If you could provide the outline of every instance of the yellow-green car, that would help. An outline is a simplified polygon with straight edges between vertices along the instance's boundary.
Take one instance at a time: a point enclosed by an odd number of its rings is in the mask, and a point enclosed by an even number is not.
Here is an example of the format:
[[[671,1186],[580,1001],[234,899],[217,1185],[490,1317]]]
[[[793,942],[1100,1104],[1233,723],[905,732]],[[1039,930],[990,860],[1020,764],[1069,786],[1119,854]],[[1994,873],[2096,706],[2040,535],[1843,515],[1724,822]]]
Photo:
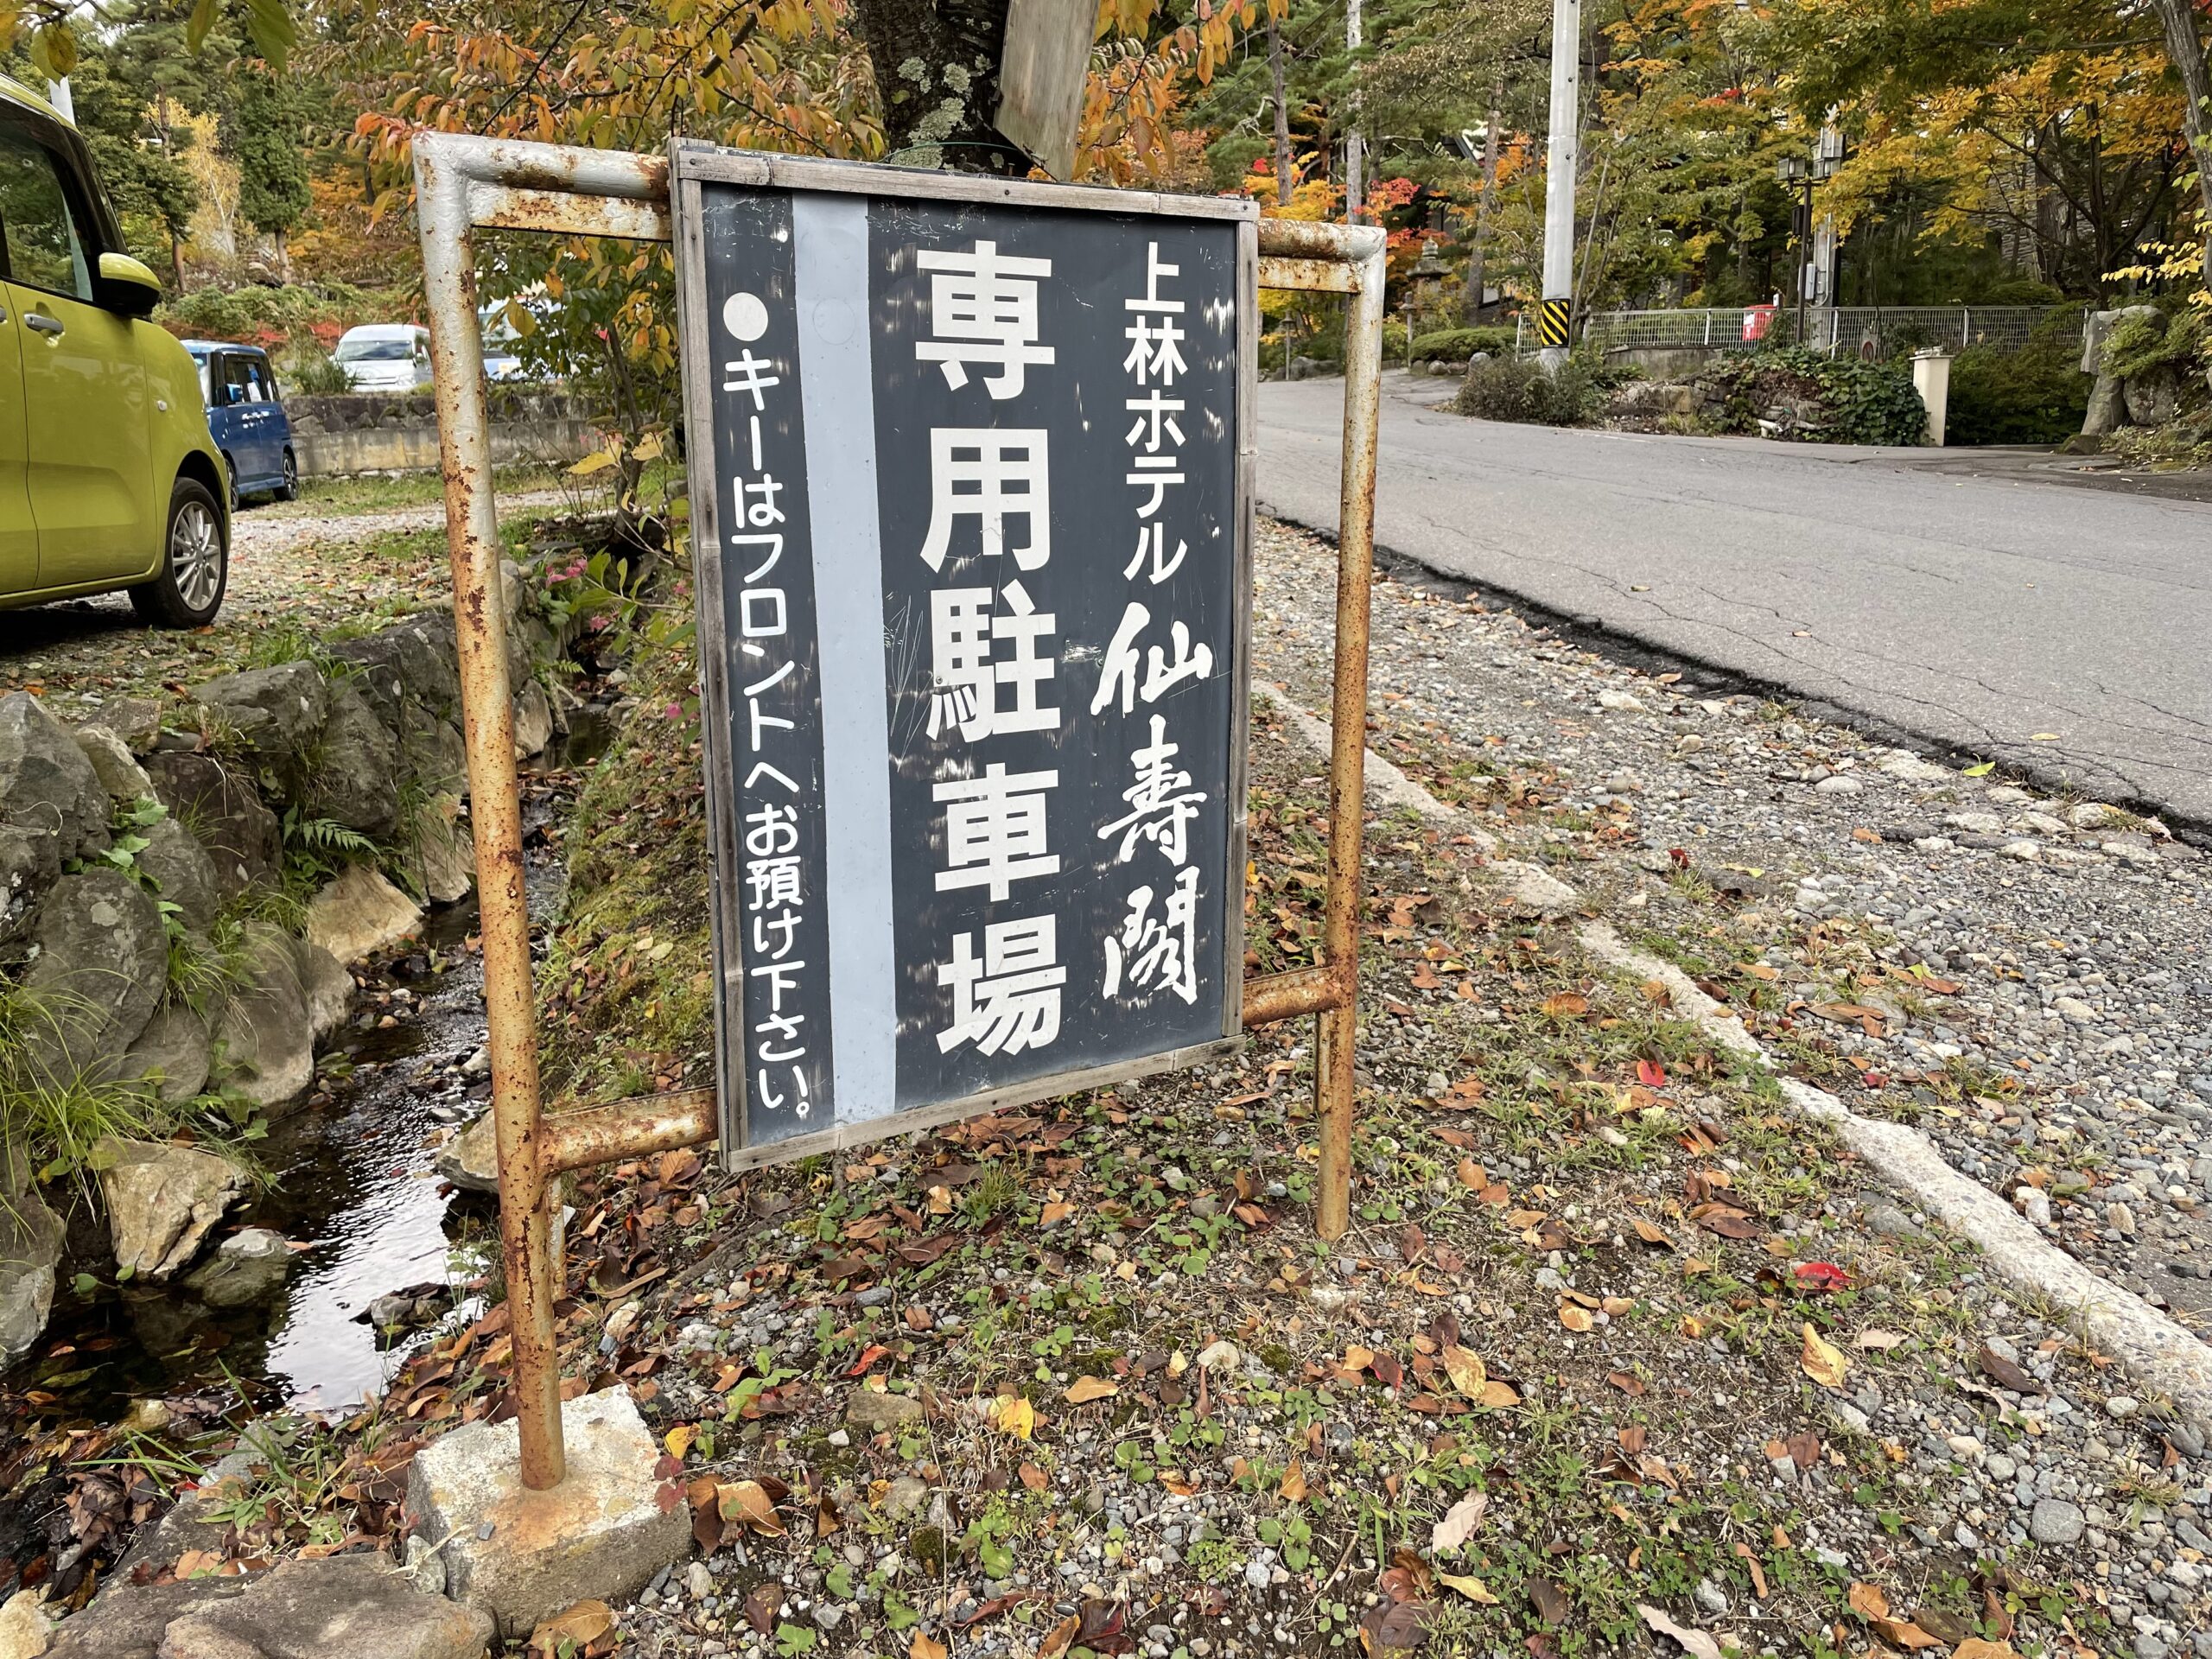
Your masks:
[[[16,82],[0,79],[0,607],[12,607],[123,588],[144,620],[169,626],[200,626],[214,619],[226,588],[229,534],[221,460],[210,435],[193,361],[179,341],[148,319],[160,296],[157,278],[127,253],[82,138],[48,104]]]

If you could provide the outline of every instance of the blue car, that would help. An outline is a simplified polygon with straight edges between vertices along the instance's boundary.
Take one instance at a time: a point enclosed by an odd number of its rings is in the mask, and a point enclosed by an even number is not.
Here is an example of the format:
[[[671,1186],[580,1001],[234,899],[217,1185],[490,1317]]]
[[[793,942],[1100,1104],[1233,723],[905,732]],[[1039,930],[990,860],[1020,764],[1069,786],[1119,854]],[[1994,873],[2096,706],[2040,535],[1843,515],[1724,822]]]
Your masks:
[[[244,496],[266,493],[283,501],[296,498],[298,474],[291,430],[268,356],[260,348],[224,342],[186,341],[184,345],[197,365],[210,431],[227,465],[233,506]]]

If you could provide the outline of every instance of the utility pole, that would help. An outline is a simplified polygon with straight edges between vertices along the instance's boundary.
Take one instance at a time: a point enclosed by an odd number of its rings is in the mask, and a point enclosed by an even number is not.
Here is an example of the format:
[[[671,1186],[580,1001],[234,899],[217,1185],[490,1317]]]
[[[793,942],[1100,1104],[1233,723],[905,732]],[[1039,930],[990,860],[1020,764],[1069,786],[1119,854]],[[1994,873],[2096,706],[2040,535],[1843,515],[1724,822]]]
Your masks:
[[[1353,67],[1355,89],[1350,100],[1351,117],[1345,138],[1346,197],[1347,224],[1358,224],[1363,218],[1364,192],[1364,165],[1363,138],[1358,126],[1359,115],[1356,60]],[[1346,46],[1354,59],[1363,42],[1362,0],[1347,0]]]
[[[1545,230],[1543,242],[1542,296],[1539,322],[1540,357],[1547,370],[1555,372],[1567,362],[1574,274],[1575,187],[1579,157],[1580,0],[1554,0]]]

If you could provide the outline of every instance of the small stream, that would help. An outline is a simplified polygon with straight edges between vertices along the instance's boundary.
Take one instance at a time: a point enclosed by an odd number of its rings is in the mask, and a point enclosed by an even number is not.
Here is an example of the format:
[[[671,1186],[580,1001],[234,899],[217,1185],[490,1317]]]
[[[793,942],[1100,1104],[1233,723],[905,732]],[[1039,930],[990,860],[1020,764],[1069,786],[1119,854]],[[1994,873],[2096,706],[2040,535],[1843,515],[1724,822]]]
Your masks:
[[[50,1325],[31,1356],[0,1380],[0,1441],[36,1420],[107,1425],[124,1421],[137,1401],[177,1400],[240,1387],[257,1407],[333,1412],[360,1403],[426,1332],[378,1331],[365,1315],[377,1297],[415,1287],[442,1286],[463,1304],[497,1249],[492,1200],[454,1192],[431,1171],[437,1147],[487,1107],[491,1084],[468,1065],[485,1040],[480,955],[471,948],[478,916],[474,897],[430,913],[416,943],[365,972],[347,1025],[327,1046],[314,1103],[292,1109],[251,1150],[267,1179],[219,1224],[215,1237],[245,1226],[272,1228],[301,1249],[285,1285],[264,1305],[233,1309],[209,1308],[181,1285],[118,1286],[98,1230],[76,1215]],[[594,759],[610,731],[607,715],[594,707],[571,714],[571,729],[524,779],[531,918],[541,926],[559,912],[566,872],[545,830],[563,792],[555,774]],[[79,1272],[99,1282],[87,1296],[72,1287]]]

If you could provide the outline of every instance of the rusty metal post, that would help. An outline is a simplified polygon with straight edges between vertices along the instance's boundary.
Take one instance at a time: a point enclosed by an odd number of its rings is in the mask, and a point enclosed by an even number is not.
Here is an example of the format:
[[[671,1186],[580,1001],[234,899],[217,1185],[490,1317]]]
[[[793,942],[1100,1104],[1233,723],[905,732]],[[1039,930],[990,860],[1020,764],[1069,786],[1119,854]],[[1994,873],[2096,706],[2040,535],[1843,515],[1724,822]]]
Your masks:
[[[1349,1227],[1357,1003],[1365,730],[1385,257],[1382,235],[1371,226],[1359,245],[1345,247],[1345,256],[1357,263],[1357,285],[1349,302],[1345,341],[1345,415],[1343,448],[1330,770],[1330,826],[1323,944],[1338,1001],[1317,1016],[1316,1095],[1319,1156],[1316,1231],[1325,1241],[1340,1237]]]
[[[565,1473],[553,1306],[559,1291],[551,1250],[549,1194],[540,1160],[541,1118],[523,843],[506,645],[506,614],[475,284],[468,176],[431,134],[414,144],[417,203],[454,591],[454,607],[480,901],[480,920],[500,1194],[500,1225],[524,1484],[536,1491],[557,1486]]]

